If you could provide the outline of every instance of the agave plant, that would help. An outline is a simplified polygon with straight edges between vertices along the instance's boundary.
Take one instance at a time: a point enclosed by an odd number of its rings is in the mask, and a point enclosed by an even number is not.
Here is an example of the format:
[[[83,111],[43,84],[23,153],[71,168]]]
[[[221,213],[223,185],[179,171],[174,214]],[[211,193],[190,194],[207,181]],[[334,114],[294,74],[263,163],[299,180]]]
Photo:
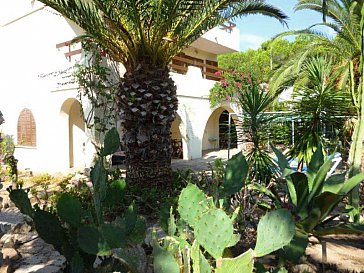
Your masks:
[[[280,168],[282,177],[285,178],[287,185],[287,193],[289,196],[291,210],[296,219],[296,234],[295,238],[287,248],[285,253],[289,256],[297,258],[303,254],[308,242],[308,235],[312,234],[319,237],[324,235],[333,234],[364,234],[364,225],[348,223],[336,223],[332,220],[339,215],[332,213],[341,201],[360,183],[364,180],[364,172],[345,180],[346,173],[327,175],[332,165],[333,155],[329,156],[325,158],[321,146],[319,146],[308,165],[307,173],[297,172],[290,169],[287,158],[277,149],[272,147],[278,159],[278,164]],[[268,191],[270,196],[274,199],[276,203],[280,203],[280,198]]]

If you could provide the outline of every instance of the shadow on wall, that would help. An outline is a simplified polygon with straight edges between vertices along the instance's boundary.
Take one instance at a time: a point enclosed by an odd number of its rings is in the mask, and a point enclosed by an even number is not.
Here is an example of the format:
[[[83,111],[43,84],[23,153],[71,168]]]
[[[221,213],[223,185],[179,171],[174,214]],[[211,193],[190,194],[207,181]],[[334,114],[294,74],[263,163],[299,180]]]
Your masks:
[[[68,133],[68,154],[69,166],[70,168],[77,167],[83,168],[85,164],[85,157],[84,153],[85,139],[86,138],[85,131],[85,124],[81,109],[82,106],[78,100],[73,98],[68,98],[63,104],[61,108],[61,113],[63,120],[63,122],[66,126]]]

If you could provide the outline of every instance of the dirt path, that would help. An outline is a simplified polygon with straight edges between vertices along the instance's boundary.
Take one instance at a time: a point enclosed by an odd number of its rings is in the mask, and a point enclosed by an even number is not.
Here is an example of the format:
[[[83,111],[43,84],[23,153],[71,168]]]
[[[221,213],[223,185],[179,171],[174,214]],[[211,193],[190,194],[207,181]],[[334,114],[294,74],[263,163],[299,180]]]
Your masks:
[[[330,236],[325,236],[324,240],[326,241],[327,249],[327,264],[334,266],[329,266],[330,270],[335,269],[329,272],[364,272],[364,236],[350,235],[332,235]],[[310,256],[312,260],[316,263],[322,263],[322,244],[313,244],[306,249],[306,254]]]

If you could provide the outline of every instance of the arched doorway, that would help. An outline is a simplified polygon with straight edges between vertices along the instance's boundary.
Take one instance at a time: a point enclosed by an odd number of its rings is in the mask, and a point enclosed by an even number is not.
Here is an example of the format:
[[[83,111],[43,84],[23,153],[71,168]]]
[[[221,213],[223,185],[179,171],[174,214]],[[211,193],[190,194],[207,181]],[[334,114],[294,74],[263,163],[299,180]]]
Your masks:
[[[181,119],[179,115],[176,115],[176,117],[172,123],[171,126],[171,131],[172,147],[173,151],[172,152],[172,158],[178,158],[182,159],[183,157],[183,139],[180,128],[182,123]]]
[[[231,108],[219,107],[211,114],[206,124],[203,137],[202,144],[202,150],[203,154],[209,151],[209,150],[226,149],[228,148],[229,136],[229,116],[230,118],[230,148],[234,148],[237,147],[237,137],[236,128],[233,117],[233,111]]]
[[[230,148],[237,148],[237,135],[236,126],[233,118],[231,114],[226,110],[225,110],[220,114],[219,121],[219,148],[222,149],[228,149],[229,147],[229,141],[230,143]],[[229,119],[230,117],[230,121],[229,123]]]
[[[61,108],[61,114],[64,120],[67,124],[68,138],[68,152],[69,168],[85,168],[85,144],[86,140],[85,129],[85,123],[81,112],[82,107],[78,100],[72,98],[66,100],[63,104]]]

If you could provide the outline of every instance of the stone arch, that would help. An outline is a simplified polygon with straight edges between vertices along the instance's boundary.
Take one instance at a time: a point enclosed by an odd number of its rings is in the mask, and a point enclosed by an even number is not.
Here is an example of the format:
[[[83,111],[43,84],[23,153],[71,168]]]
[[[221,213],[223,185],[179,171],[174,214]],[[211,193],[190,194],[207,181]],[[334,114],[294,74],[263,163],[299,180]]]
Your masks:
[[[229,113],[234,113],[233,109],[227,106],[220,106],[213,111],[209,117],[206,123],[202,140],[202,149],[203,153],[207,150],[212,150],[216,149],[227,148],[227,147],[222,146],[221,140],[222,136],[221,131],[222,127],[221,122],[222,122],[222,118],[221,118],[224,113],[227,114],[227,120],[225,121],[228,121]],[[232,119],[231,124],[233,124],[235,120],[231,117]],[[225,126],[227,126],[226,123]],[[236,135],[236,130],[235,133]]]
[[[86,127],[83,116],[82,111],[82,107],[80,103],[77,99],[73,98],[69,98],[64,101],[62,105],[60,114],[63,122],[64,127],[68,133],[68,152],[69,168],[81,168],[85,167],[85,160],[86,162],[85,153],[85,147],[86,137],[85,133]]]
[[[27,108],[24,108],[20,113],[17,124],[17,145],[23,146],[36,147],[36,123],[33,114],[31,110]]]

